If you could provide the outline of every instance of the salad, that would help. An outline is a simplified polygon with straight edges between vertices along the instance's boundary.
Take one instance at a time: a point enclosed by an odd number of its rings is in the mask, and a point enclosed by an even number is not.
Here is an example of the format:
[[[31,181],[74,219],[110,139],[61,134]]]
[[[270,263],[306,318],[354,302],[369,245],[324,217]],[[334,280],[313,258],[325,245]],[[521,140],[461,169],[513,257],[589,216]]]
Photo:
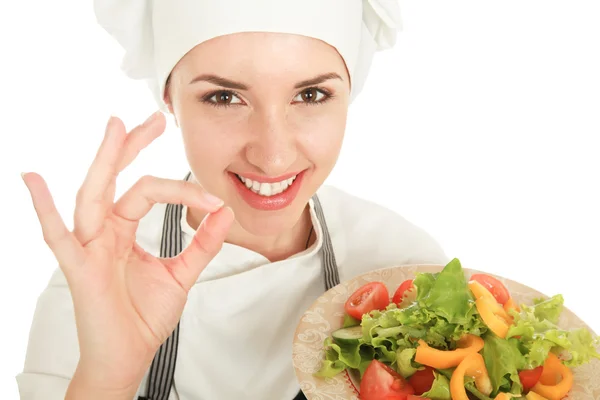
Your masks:
[[[440,273],[418,273],[414,279],[403,282],[394,293],[391,301],[387,287],[381,282],[371,282],[359,288],[346,300],[344,325],[324,340],[325,356],[320,369],[315,375],[324,378],[332,377],[346,370],[360,376],[360,400],[409,400],[426,399],[437,400],[498,399],[557,400],[566,397],[574,384],[572,369],[600,356],[597,350],[600,340],[585,328],[565,330],[557,326],[563,306],[563,298],[560,294],[547,299],[535,299],[532,304],[516,304],[506,287],[494,277],[484,274],[474,274],[467,280],[459,260],[454,258]]]

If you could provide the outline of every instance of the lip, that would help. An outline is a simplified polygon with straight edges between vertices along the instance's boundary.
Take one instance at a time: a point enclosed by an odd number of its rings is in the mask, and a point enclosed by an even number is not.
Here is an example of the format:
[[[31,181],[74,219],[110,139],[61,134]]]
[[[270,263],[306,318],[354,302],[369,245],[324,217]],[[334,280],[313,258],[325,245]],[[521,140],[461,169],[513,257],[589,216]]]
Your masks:
[[[247,188],[238,178],[235,173],[229,173],[231,179],[242,199],[252,208],[263,211],[275,211],[280,210],[290,205],[296,197],[302,184],[305,173],[305,170],[299,173],[288,175],[288,178],[284,176],[268,180],[259,176],[254,175],[257,181],[267,183],[272,183],[282,181],[296,175],[297,176],[292,185],[285,191],[277,195],[266,197],[255,193]],[[252,174],[248,174],[243,176],[252,180]]]

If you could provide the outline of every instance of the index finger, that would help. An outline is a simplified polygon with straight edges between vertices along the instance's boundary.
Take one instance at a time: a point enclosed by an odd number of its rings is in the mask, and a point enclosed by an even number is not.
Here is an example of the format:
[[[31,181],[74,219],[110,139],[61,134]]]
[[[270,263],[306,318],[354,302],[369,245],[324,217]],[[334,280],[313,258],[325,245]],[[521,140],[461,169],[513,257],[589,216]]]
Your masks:
[[[84,263],[85,253],[80,243],[67,228],[57,210],[52,197],[45,181],[39,174],[32,173],[22,175],[24,181],[30,193],[35,210],[42,229],[43,236],[45,241],[55,256],[61,268],[66,276],[68,271]]]

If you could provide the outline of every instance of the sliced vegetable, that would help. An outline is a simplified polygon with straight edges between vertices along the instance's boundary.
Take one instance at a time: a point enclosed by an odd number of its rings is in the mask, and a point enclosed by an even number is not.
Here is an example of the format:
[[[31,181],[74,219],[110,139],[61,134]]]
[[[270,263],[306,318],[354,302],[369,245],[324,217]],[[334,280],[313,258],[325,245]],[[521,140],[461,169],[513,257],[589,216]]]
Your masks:
[[[496,278],[486,274],[474,274],[470,277],[472,281],[476,281],[486,288],[494,297],[498,303],[504,305],[508,302],[510,298],[510,294],[507,288]]]
[[[351,327],[335,330],[332,334],[333,339],[338,343],[353,344],[358,344],[363,335],[361,326],[355,326]]]
[[[414,389],[416,395],[421,395],[431,389],[434,381],[435,380],[434,371],[431,367],[425,367],[424,369],[416,371],[409,379],[409,383]]]
[[[559,400],[566,396],[572,387],[573,385],[573,375],[570,369],[562,363],[554,353],[549,353],[548,357],[543,367],[544,371],[542,376],[556,376],[560,377],[560,381],[556,380],[555,384],[547,384],[539,382],[531,389],[539,395],[546,397],[549,400]],[[543,382],[547,382],[545,378]]]
[[[401,284],[396,291],[393,296],[392,302],[398,305],[399,306],[404,300],[406,294],[408,294],[407,291],[412,291],[414,288],[413,281],[414,280],[410,279],[401,283]]]
[[[475,335],[467,334],[457,342],[457,349],[453,350],[439,350],[429,346],[425,341],[419,339],[415,360],[418,363],[438,369],[444,369],[454,367],[460,364],[468,355],[479,352],[484,347],[484,342],[482,338]]]
[[[476,281],[469,281],[469,287],[476,299],[476,307],[482,319],[489,329],[493,331],[498,337],[505,338],[508,332],[510,324],[512,323],[511,318],[507,313],[486,288]]]
[[[512,310],[519,312],[521,311],[519,306],[515,303],[514,299],[511,297],[504,305],[503,307],[506,312],[510,314],[509,312]]]
[[[528,392],[526,396],[525,395],[526,400],[549,400],[544,397],[532,391]]]
[[[519,377],[524,391],[529,390],[535,386],[539,381],[543,371],[543,367],[540,366],[533,369],[527,370],[523,370],[519,372]]]
[[[392,400],[407,400],[408,396],[414,394],[414,390],[402,376],[388,366],[382,363],[377,360],[373,360],[367,368],[361,381],[360,388],[360,400],[379,400],[383,399]]]
[[[351,295],[345,304],[345,309],[346,313],[357,320],[361,320],[363,315],[375,310],[384,310],[389,303],[389,294],[386,286],[380,282],[371,282],[361,287]]]
[[[502,392],[504,393],[500,393],[493,399],[496,400],[510,400],[514,397],[512,396],[514,395],[507,393]]]
[[[469,398],[465,389],[465,378],[469,378],[474,379],[475,385],[480,392],[487,396],[491,394],[493,388],[486,369],[483,357],[478,352],[467,356],[453,372],[450,385],[452,398],[454,400],[468,400]]]

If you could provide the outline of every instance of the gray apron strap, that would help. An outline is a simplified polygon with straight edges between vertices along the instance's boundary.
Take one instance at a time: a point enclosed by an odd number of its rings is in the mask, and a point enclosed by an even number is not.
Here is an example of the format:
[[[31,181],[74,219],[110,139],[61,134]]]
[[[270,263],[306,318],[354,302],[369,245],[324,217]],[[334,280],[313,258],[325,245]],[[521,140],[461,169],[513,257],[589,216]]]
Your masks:
[[[323,234],[323,245],[322,249],[323,259],[323,268],[325,287],[326,291],[338,285],[340,282],[339,272],[334,252],[330,234],[328,230],[321,203],[317,195],[313,195],[313,200],[315,208],[315,212],[321,226]]]
[[[179,322],[172,334],[161,346],[154,358],[148,374],[147,385],[147,396],[139,396],[138,400],[168,400],[171,388],[174,382],[174,377],[177,355],[180,326]],[[182,212],[183,206],[168,204],[166,209],[160,251],[161,257],[176,257],[183,249],[183,245],[181,225]],[[340,283],[339,274],[331,240],[320,201],[316,195],[313,198],[316,216],[323,230],[323,271],[326,291]],[[184,180],[189,180],[191,173],[189,173]],[[304,398],[301,392],[297,398]]]

